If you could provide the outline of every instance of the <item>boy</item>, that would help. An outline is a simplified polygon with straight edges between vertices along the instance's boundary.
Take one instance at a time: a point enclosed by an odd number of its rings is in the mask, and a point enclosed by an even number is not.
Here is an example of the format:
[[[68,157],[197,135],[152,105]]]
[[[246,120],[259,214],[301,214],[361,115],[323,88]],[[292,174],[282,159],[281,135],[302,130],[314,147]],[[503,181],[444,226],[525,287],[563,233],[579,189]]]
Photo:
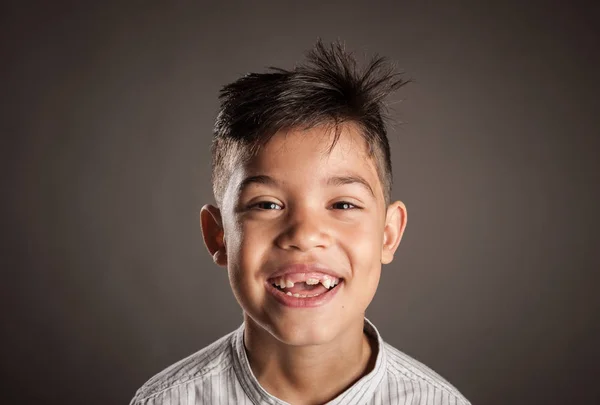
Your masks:
[[[364,315],[378,285],[382,265],[391,262],[406,226],[407,212],[403,203],[390,201],[392,177],[390,153],[382,112],[384,96],[404,84],[382,58],[377,58],[360,71],[351,55],[338,43],[326,48],[320,41],[307,56],[307,62],[291,71],[273,69],[269,73],[248,75],[222,88],[221,108],[215,125],[213,147],[213,189],[217,205],[203,206],[200,217],[204,241],[216,264],[227,268],[232,291],[244,312],[244,322],[239,329],[153,377],[140,389],[131,404],[181,404],[469,404],[461,394],[433,371],[385,343]]]

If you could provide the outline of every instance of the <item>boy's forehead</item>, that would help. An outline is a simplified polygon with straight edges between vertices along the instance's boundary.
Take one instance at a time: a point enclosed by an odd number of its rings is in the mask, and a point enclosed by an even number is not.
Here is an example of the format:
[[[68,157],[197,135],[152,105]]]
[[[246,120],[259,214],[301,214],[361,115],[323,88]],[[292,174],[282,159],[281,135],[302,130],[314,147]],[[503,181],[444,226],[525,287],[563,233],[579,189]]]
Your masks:
[[[373,167],[373,158],[369,153],[369,147],[364,137],[353,124],[342,124],[335,127],[328,125],[322,125],[306,129],[296,128],[279,131],[275,134],[261,147],[256,155],[249,158],[246,162],[247,168],[262,169],[267,169],[271,166],[310,166],[314,169],[314,165],[332,167],[349,165],[358,169],[362,165],[366,170]]]

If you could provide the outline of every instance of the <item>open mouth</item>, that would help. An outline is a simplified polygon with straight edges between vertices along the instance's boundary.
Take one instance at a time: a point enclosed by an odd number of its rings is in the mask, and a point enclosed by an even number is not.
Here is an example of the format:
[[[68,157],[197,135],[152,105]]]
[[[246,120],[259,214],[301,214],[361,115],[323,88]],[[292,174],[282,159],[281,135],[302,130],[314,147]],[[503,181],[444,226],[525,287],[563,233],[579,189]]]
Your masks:
[[[307,299],[317,297],[335,289],[343,280],[339,278],[325,274],[319,273],[295,273],[273,278],[268,281],[276,290],[288,296]]]
[[[272,284],[276,289],[289,296],[292,296],[298,298],[309,298],[316,297],[323,294],[328,292],[334,289],[339,285],[339,281],[334,284],[325,285],[320,282],[313,283],[306,281],[304,282],[300,282],[292,283],[291,287],[289,284],[284,286],[273,283]]]

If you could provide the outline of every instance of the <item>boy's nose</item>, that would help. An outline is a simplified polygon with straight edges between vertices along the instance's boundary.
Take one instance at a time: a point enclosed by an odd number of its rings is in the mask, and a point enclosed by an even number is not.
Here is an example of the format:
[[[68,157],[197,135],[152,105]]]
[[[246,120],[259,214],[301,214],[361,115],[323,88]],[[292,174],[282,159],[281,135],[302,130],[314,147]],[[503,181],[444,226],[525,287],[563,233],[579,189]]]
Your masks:
[[[293,218],[289,218],[290,221],[285,229],[279,236],[276,241],[278,246],[284,249],[294,249],[302,251],[308,251],[314,248],[327,248],[331,243],[331,237],[326,228],[325,221],[306,213],[300,215],[296,214]]]

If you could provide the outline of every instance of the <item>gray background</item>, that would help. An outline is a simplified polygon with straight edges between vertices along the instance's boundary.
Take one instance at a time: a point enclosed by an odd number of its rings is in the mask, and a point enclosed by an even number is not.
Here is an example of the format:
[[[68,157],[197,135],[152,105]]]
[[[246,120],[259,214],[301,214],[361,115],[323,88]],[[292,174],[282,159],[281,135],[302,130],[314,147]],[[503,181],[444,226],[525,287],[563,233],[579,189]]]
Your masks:
[[[395,261],[384,269],[382,283],[368,313],[386,340],[437,370],[476,404],[525,404],[598,403],[599,309],[595,273],[600,269],[597,196],[600,182],[599,143],[599,6],[543,2],[394,2],[387,3],[329,2],[174,4],[139,1],[126,4],[48,2],[3,4],[1,16],[2,172],[2,293],[1,398],[8,403],[124,404],[152,374],[239,326],[242,314],[229,289],[225,271],[214,266],[204,248],[197,220],[201,204],[212,201],[209,179],[209,146],[219,87],[249,71],[261,71],[267,66],[292,67],[319,36],[328,41],[340,38],[359,54],[381,53],[396,61],[414,82],[400,91],[393,101],[395,127],[390,131],[395,175],[394,197],[408,204],[409,224]]]

